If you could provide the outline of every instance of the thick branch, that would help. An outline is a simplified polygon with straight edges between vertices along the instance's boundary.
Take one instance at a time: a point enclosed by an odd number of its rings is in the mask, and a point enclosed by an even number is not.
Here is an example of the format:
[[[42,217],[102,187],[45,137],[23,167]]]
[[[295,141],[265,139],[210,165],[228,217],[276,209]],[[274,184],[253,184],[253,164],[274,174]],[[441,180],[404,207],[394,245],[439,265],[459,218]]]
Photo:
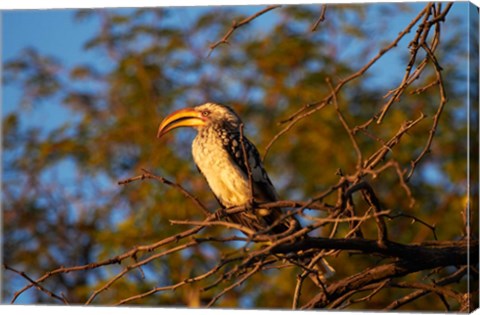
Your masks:
[[[318,237],[310,237],[296,242],[292,244],[281,245],[274,248],[272,252],[277,254],[284,253],[303,251],[310,249],[315,249],[359,251],[365,254],[370,254],[374,253],[393,258],[399,258],[404,260],[420,262],[430,264],[430,268],[453,265],[463,265],[467,264],[467,253],[470,251],[472,261],[469,263],[474,263],[478,262],[478,241],[467,242],[467,240],[455,241],[436,241],[413,244],[406,245],[390,241],[386,242],[383,246],[379,245],[377,240],[372,240],[359,238],[345,239],[334,239]]]
[[[429,242],[411,245],[405,245],[389,241],[384,248],[374,240],[356,239],[335,239],[313,238],[300,241],[296,244],[284,246],[275,249],[288,251],[297,250],[303,250],[315,248],[353,250],[367,254],[376,253],[393,258],[397,258],[394,262],[370,268],[352,276],[340,280],[328,286],[325,293],[321,292],[302,307],[306,309],[324,307],[344,295],[373,283],[377,283],[392,278],[404,276],[418,271],[440,267],[465,265],[478,263],[478,240],[469,244],[468,240],[456,241]],[[472,261],[468,262],[468,252]]]

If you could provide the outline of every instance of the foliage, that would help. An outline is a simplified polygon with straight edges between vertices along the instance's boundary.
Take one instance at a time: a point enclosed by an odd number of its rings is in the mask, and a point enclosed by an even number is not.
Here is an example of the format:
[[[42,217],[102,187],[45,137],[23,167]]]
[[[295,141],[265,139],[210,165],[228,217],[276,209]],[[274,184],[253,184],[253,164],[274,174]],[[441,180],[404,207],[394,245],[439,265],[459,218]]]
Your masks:
[[[214,299],[214,306],[288,308],[295,306],[417,310],[465,309],[471,307],[439,289],[431,291],[430,283],[453,274],[459,277],[441,287],[461,295],[466,293],[470,273],[478,277],[477,268],[445,266],[412,272],[401,278],[371,283],[325,304],[318,298],[322,291],[307,280],[299,280],[302,269],[277,256],[267,256],[261,265],[239,267],[238,259],[228,262],[246,249],[259,252],[269,244],[244,239],[243,235],[221,225],[194,228],[193,236],[180,234],[193,228],[178,221],[200,222],[205,219],[202,207],[213,213],[219,208],[201,175],[197,174],[189,152],[193,133],[181,130],[166,140],[156,141],[155,134],[161,118],[175,109],[215,101],[233,106],[246,123],[246,133],[265,157],[265,164],[283,200],[315,201],[293,208],[304,222],[322,222],[326,217],[334,220],[310,232],[311,236],[376,240],[383,221],[390,240],[403,244],[461,240],[467,238],[466,223],[467,201],[473,196],[467,189],[467,69],[466,23],[451,13],[469,9],[466,4],[423,4],[315,5],[275,7],[256,16],[264,7],[229,7],[79,10],[75,20],[95,19],[100,27],[84,47],[97,52],[101,59],[68,67],[62,64],[61,56],[45,56],[33,47],[5,64],[4,82],[23,91],[19,106],[3,116],[3,260],[7,269],[3,275],[5,301],[26,296],[31,303],[77,303],[205,306]],[[380,265],[395,262],[398,256],[334,249],[321,252],[336,270],[326,287]],[[46,126],[28,119],[32,110],[54,114],[60,110],[64,117],[60,125]],[[352,233],[351,216],[363,217],[362,233]],[[426,293],[401,305],[400,300],[424,289]],[[314,31],[310,30],[324,10],[325,15]],[[389,210],[376,218],[374,210]],[[115,184],[129,177],[128,185]],[[190,280],[211,271],[211,276]],[[379,198],[382,208],[370,198]],[[469,233],[479,234],[475,225]],[[232,20],[242,25],[232,28]]]

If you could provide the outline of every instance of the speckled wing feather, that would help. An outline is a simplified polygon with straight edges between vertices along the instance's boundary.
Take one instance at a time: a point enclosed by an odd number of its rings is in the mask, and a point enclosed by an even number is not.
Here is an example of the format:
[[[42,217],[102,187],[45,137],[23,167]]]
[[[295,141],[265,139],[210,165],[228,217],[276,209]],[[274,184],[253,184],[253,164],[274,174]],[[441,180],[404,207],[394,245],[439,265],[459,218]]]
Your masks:
[[[274,187],[265,170],[262,164],[260,156],[255,146],[245,137],[243,137],[243,143],[248,159],[250,170],[252,175],[253,195],[254,199],[258,202],[270,202],[278,200],[278,197]],[[224,147],[232,160],[243,172],[248,179],[248,170],[244,158],[244,153],[242,149],[242,141],[238,132],[232,132],[228,134],[228,138],[224,142]]]

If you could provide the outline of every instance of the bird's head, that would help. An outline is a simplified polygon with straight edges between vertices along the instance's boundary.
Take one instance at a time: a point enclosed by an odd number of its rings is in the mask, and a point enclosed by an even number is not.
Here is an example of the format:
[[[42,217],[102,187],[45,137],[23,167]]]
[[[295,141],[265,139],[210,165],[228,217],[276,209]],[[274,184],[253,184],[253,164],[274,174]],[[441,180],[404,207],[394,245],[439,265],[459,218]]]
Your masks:
[[[230,107],[212,103],[207,103],[191,108],[186,108],[178,110],[165,117],[161,123],[158,130],[157,137],[159,138],[173,129],[180,127],[192,127],[199,129],[210,127],[216,125],[231,129],[236,129],[241,125],[241,120],[239,117]]]

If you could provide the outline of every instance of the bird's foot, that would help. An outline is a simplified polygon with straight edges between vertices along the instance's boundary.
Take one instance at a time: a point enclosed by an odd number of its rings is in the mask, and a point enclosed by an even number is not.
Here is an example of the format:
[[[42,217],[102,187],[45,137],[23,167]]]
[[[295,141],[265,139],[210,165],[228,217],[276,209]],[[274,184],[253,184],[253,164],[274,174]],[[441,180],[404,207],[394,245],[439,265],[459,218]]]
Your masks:
[[[218,209],[215,213],[215,219],[219,221],[227,215],[226,210],[225,208],[220,208],[222,209]]]
[[[245,205],[245,207],[246,211],[250,212],[257,208],[258,207],[258,203],[253,199],[255,198],[250,198]]]

